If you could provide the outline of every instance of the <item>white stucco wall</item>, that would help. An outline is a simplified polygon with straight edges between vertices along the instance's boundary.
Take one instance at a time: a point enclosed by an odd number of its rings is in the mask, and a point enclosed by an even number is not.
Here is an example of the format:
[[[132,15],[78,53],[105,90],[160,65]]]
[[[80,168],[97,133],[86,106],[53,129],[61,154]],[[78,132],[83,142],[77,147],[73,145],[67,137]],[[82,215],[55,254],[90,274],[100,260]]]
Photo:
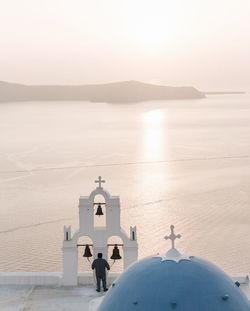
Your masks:
[[[0,285],[60,285],[60,284],[62,277],[62,273],[58,272],[0,272]]]
[[[63,285],[62,282],[62,272],[0,272],[0,285],[31,285],[50,286],[48,285],[55,286],[59,286]],[[93,273],[91,272],[83,272],[78,274],[78,285],[89,285],[95,287]],[[109,272],[107,281],[109,286],[119,275],[119,273]]]

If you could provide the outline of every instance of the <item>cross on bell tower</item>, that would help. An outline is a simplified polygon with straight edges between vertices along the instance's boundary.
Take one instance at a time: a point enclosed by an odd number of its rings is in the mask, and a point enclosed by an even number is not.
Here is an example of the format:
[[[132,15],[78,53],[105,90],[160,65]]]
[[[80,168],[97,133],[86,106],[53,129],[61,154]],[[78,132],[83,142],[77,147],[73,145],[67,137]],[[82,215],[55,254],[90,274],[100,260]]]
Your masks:
[[[106,181],[101,179],[103,178],[100,176],[99,175],[98,180],[94,180],[96,181],[94,182],[99,184],[98,187],[101,188],[102,188],[102,183],[105,183]]]
[[[175,229],[174,225],[172,225],[170,226],[171,232],[171,233],[168,237],[167,235],[163,238],[167,240],[170,239],[172,244],[172,249],[175,249],[175,241],[178,237],[179,240],[181,237],[181,236],[179,233],[177,236],[174,232],[174,227]]]

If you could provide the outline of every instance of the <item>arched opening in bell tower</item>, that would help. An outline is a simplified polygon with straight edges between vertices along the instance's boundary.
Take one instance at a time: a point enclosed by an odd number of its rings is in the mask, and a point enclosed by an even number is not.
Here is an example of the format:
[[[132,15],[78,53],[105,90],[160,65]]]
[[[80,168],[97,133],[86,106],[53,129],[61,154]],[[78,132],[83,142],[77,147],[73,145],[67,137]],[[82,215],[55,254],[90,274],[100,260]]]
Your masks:
[[[94,219],[94,228],[106,228],[106,204],[104,196],[100,194],[97,194],[94,199],[93,205]]]

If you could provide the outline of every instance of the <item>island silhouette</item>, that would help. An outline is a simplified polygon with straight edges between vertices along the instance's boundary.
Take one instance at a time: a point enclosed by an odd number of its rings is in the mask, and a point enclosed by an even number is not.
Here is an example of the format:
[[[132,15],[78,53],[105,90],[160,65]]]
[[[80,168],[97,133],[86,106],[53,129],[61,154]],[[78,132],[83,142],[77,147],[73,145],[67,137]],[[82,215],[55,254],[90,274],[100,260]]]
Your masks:
[[[158,100],[194,99],[205,98],[205,93],[198,90],[191,86],[174,87],[144,83],[136,81],[126,81],[103,84],[89,85],[27,85],[0,81],[0,102],[27,101],[85,101],[96,102],[119,103],[127,103],[147,101]]]

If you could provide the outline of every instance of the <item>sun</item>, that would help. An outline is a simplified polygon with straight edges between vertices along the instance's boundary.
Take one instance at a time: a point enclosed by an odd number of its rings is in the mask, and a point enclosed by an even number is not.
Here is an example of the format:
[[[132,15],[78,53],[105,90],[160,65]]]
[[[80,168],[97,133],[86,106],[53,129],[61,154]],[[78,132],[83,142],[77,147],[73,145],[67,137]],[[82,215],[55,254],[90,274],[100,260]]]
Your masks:
[[[177,38],[179,29],[178,18],[178,9],[176,3],[173,1],[167,1],[169,0],[161,1],[133,1],[133,8],[129,15],[129,21],[127,21],[128,31],[129,29],[129,37],[133,40],[136,45],[144,49],[150,50],[153,49],[163,49],[164,47],[174,43]]]

